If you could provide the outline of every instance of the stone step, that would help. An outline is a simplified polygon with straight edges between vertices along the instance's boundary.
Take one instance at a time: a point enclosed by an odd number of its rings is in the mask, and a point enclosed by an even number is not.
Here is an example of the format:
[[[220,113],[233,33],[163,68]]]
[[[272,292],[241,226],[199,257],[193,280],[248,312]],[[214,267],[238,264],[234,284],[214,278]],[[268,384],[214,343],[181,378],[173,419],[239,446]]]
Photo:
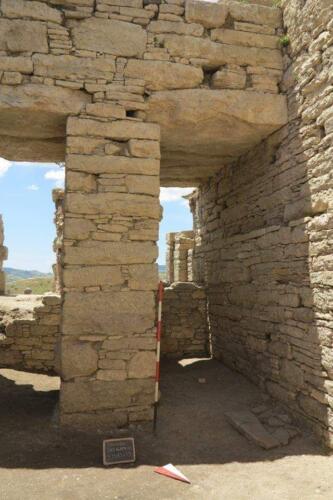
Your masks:
[[[243,410],[239,411],[236,411],[225,413],[225,416],[227,420],[233,427],[250,440],[261,447],[267,450],[280,446],[279,440],[273,437],[264,427],[255,415],[251,411],[247,410]]]

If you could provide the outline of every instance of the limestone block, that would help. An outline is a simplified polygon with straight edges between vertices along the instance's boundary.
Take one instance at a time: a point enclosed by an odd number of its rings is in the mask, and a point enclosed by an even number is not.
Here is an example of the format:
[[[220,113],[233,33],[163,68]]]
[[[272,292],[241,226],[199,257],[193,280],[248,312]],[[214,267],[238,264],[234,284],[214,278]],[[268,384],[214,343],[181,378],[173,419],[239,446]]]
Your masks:
[[[149,217],[155,219],[159,219],[160,213],[158,198],[155,199],[149,196],[123,193],[89,193],[85,194],[79,193],[68,193],[66,198],[67,208],[70,212],[78,214],[103,214],[107,215],[120,213],[124,216],[143,217]]]
[[[5,19],[0,19],[0,50],[16,53],[25,52],[31,52],[48,53],[47,28],[44,23],[37,21],[9,20]]]
[[[228,7],[227,3],[215,3],[207,2],[200,0],[188,0],[186,3],[185,13],[185,17],[188,22],[200,23],[202,25],[206,28],[211,28],[223,26],[226,20],[228,13]]]
[[[160,161],[153,159],[135,158],[131,158],[119,156],[96,156],[74,155],[70,155],[66,163],[66,166],[73,171],[78,171],[95,174],[128,174],[159,175]]]
[[[112,381],[119,381],[126,380],[127,378],[127,374],[126,370],[113,370],[103,369],[98,371],[96,376],[97,380]]]
[[[63,332],[65,335],[86,334],[93,333],[113,335],[128,334],[128,332],[139,333],[143,333],[154,326],[155,317],[154,296],[153,292],[149,291],[120,291],[88,293],[84,293],[66,292],[63,310]]]
[[[249,4],[241,3],[237,1],[228,1],[228,7],[230,15],[237,21],[242,21],[255,24],[271,26],[275,28],[281,27],[282,23],[282,14],[281,9],[274,7],[269,7],[258,5]]]
[[[63,383],[61,387],[60,403],[62,411],[66,413],[77,412],[95,411],[109,408],[127,408],[133,405],[132,401],[135,399],[135,404],[152,404],[153,400],[154,381],[149,379],[147,380],[107,381],[97,381],[81,382],[77,381],[76,383],[68,382]]]
[[[246,84],[246,74],[245,70],[240,67],[233,67],[235,68],[226,67],[215,73],[212,77],[211,86],[218,89],[226,88],[235,89],[241,89],[245,88]]]
[[[61,375],[64,380],[68,380],[75,377],[92,375],[97,370],[98,356],[97,352],[93,346],[88,342],[85,343],[78,341],[65,338],[62,342],[61,347]]]
[[[115,59],[111,57],[87,58],[80,58],[68,55],[46,55],[36,54],[33,56],[34,70],[34,74],[46,77],[65,79],[82,79],[89,78],[94,79],[101,78],[111,80],[115,71]]]
[[[200,85],[203,80],[203,74],[202,69],[187,65],[174,63],[166,61],[157,61],[132,59],[128,61],[125,71],[125,77],[144,79],[149,90],[177,89],[194,88]]]
[[[67,134],[71,135],[81,135],[107,137],[116,140],[128,140],[134,138],[141,139],[160,140],[160,129],[158,125],[152,123],[136,122],[128,120],[122,120],[111,122],[105,122],[87,119],[82,119],[74,117],[70,117],[68,120]]]
[[[153,263],[156,259],[158,255],[157,246],[150,242],[130,242],[132,243],[120,242],[107,243],[101,242],[91,242],[90,246],[85,246],[67,247],[64,256],[64,263],[76,265],[94,265],[98,262],[99,265],[142,264]]]
[[[5,57],[0,57],[0,71],[5,71],[25,73],[28,74],[33,72],[33,66],[32,61],[30,57],[9,57],[3,56]]]
[[[116,20],[108,20],[94,17],[87,19],[75,24],[72,30],[73,40],[76,49],[95,51],[103,53],[126,57],[141,57],[146,49],[147,37],[147,33],[141,26]]]
[[[97,187],[96,176],[79,172],[67,171],[66,177],[67,185],[67,189],[73,191],[87,192],[91,192],[96,191]]]
[[[129,379],[143,379],[147,378],[154,377],[155,372],[156,356],[155,352],[151,351],[144,351],[136,353],[131,359],[129,363],[128,373]]]
[[[74,218],[66,217],[64,228],[64,237],[68,239],[79,240],[83,240],[88,238],[91,232],[96,231],[96,226],[92,221],[82,218]]]
[[[129,151],[131,155],[135,157],[160,159],[160,145],[158,141],[153,141],[141,140],[131,139],[128,143]]]
[[[269,68],[282,69],[282,56],[280,51],[266,48],[248,47],[244,47],[237,45],[232,45],[222,44],[205,39],[189,36],[167,35],[163,35],[163,40],[164,46],[173,56],[180,57],[184,57],[188,59],[196,58],[202,60],[204,67],[214,67],[229,64],[263,66]]]
[[[279,39],[277,36],[266,35],[264,34],[251,33],[243,31],[238,31],[227,29],[216,29],[211,31],[211,39],[225,44],[234,45],[239,45],[249,47],[267,48],[274,49],[280,48],[278,43]]]
[[[160,190],[160,181],[158,176],[149,176],[135,175],[131,175],[126,177],[126,184],[130,193],[143,194],[151,195],[158,197]]]
[[[98,103],[88,104],[86,107],[87,114],[101,117],[110,118],[117,118],[121,119],[126,117],[126,112],[123,107],[113,103],[108,103],[102,102],[104,103]]]
[[[132,265],[128,266],[128,271],[129,275],[128,280],[130,289],[137,290],[155,290],[157,287],[158,279],[157,264],[152,265],[142,264],[140,265]]]
[[[63,280],[64,286],[70,288],[79,287],[110,286],[116,286],[124,283],[124,277],[123,277],[119,266],[87,266],[83,267],[79,266],[75,267],[67,267],[63,271]]]
[[[15,0],[2,0],[1,7],[2,12],[4,16],[8,18],[30,18],[36,20],[44,21],[48,21],[56,23],[61,23],[62,19],[62,16],[60,11],[47,5],[44,3],[37,1]]]
[[[184,35],[202,36],[204,32],[203,24],[187,23],[181,22],[163,21],[159,20],[157,21],[152,21],[148,26],[148,31],[155,33],[174,33]]]

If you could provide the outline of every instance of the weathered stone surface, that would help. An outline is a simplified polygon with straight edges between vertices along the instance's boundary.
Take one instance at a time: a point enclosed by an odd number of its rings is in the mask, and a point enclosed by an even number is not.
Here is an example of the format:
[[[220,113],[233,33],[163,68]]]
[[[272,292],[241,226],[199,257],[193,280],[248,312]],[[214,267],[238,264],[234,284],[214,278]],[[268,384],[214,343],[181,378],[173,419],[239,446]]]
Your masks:
[[[81,382],[71,383],[73,382],[64,382],[61,387],[61,397],[60,402],[61,408],[64,413],[68,413],[92,411],[111,408],[126,408],[132,405],[133,398],[135,397],[135,405],[145,404],[152,399],[154,384],[154,380],[132,380],[130,381],[123,381],[107,382],[103,381]]]
[[[279,38],[276,36],[266,35],[264,34],[250,33],[243,31],[237,31],[229,29],[216,29],[211,31],[211,39],[225,44],[234,45],[239,45],[247,47],[253,47],[274,49],[278,49]]]
[[[97,261],[99,265],[140,264],[149,263],[153,263],[156,258],[158,253],[156,245],[149,242],[144,242],[140,243],[134,242],[129,243],[123,242],[103,243],[105,242],[91,242],[90,246],[69,247],[66,251],[64,259],[66,264],[83,265],[95,265]]]
[[[86,376],[92,375],[97,370],[98,358],[97,352],[89,343],[85,343],[78,341],[68,339],[62,340],[61,371],[61,375],[64,380],[68,380],[75,377]]]
[[[1,7],[2,14],[6,17],[11,18],[29,18],[37,20],[54,22],[55,23],[61,23],[62,17],[60,11],[47,5],[44,3],[37,1],[15,0],[2,0]]]
[[[114,140],[128,140],[134,138],[141,139],[160,140],[160,127],[152,123],[136,122],[128,120],[121,120],[113,122],[105,122],[93,120],[76,118],[70,118],[68,121],[67,133],[70,135],[82,135],[108,137]]]
[[[0,19],[0,50],[4,51],[8,51],[12,53],[30,52],[48,53],[47,30],[46,25],[38,21],[32,21],[14,20]]]
[[[240,433],[244,435],[249,439],[261,447],[268,450],[276,447],[280,444],[279,440],[272,435],[268,433],[257,417],[253,413],[248,410],[244,410],[242,411],[237,411],[225,413],[225,416],[230,424],[237,429]]]
[[[124,280],[122,276],[120,267],[116,266],[87,266],[83,267],[79,266],[75,267],[71,266],[72,267],[66,267],[63,271],[63,276],[64,286],[69,288],[74,287],[114,286],[123,284]]]
[[[149,108],[147,114],[150,121],[160,124],[163,131],[161,146],[162,157],[161,172],[162,178],[182,179],[185,185],[205,174],[202,164],[206,169],[211,166],[219,170],[223,158],[235,157],[249,149],[287,122],[287,115],[286,102],[284,96],[251,92],[244,92],[240,90],[225,90],[221,91],[201,89],[185,90],[158,92],[152,95],[149,101]],[[208,171],[206,175],[212,175],[212,171]],[[179,166],[179,170],[170,170]],[[227,136],[224,130],[228,130]]]
[[[228,3],[217,3],[207,2],[200,0],[187,0],[185,14],[187,22],[196,22],[201,24],[206,28],[211,28],[223,26],[226,20],[228,13]]]
[[[101,174],[131,174],[154,175],[159,175],[159,161],[151,158],[131,158],[119,156],[107,156],[101,157],[81,155],[71,155],[67,163],[68,168],[74,171],[79,171],[87,173]]]
[[[203,81],[203,73],[201,69],[186,65],[173,63],[166,61],[145,61],[132,59],[128,61],[125,72],[125,76],[133,78],[141,78],[145,80],[148,89],[152,90],[177,89],[195,88]]]
[[[164,21],[159,20],[157,21],[153,21],[149,23],[148,27],[148,31],[155,33],[173,33],[185,35],[202,36],[204,32],[203,25],[199,24],[191,23]]]
[[[64,316],[63,325],[63,331],[65,335],[105,333],[109,335],[113,335],[126,334],[130,331],[134,333],[143,333],[148,329],[154,327],[155,314],[153,305],[154,301],[153,293],[149,291],[125,291],[121,292],[112,292],[104,293],[100,292],[83,294],[72,292],[68,292],[66,295],[63,312]]]
[[[226,88],[233,89],[244,89],[246,85],[246,77],[247,79],[246,73],[244,69],[240,67],[235,67],[231,68],[227,67],[229,68],[224,68],[216,72],[212,77],[212,87],[218,89]]]
[[[33,72],[33,64],[31,59],[27,57],[9,57],[3,56],[5,57],[0,57],[0,71],[17,71],[22,73],[26,73],[28,74]]]
[[[100,78],[111,79],[115,70],[115,60],[110,57],[88,58],[78,58],[74,56],[66,55],[55,56],[51,55],[43,55],[37,54],[33,56],[34,70],[35,74],[48,77],[64,79],[71,78],[93,78],[91,79]]]
[[[271,26],[276,28],[281,26],[282,17],[281,10],[275,7],[270,7],[252,4],[247,4],[241,3],[237,1],[228,1],[228,9],[230,14],[235,20],[248,22],[256,24],[260,24]]]
[[[135,354],[129,363],[129,371],[128,375],[130,379],[142,379],[154,377],[155,374],[156,356],[155,352],[143,351],[144,352],[139,352]]]
[[[244,65],[246,64],[263,66],[269,68],[282,69],[282,57],[280,51],[266,48],[248,47],[244,47],[237,45],[222,44],[205,39],[190,36],[168,35],[164,35],[163,38],[164,47],[174,56],[179,57],[184,57],[190,59],[195,58],[202,61],[202,66],[209,68],[214,68],[226,64],[233,64]]]
[[[147,32],[140,26],[116,20],[109,20],[97,18],[91,18],[83,21],[74,26],[72,31],[74,44],[77,49],[92,50],[117,56],[130,57],[142,56],[145,50],[147,41]]]

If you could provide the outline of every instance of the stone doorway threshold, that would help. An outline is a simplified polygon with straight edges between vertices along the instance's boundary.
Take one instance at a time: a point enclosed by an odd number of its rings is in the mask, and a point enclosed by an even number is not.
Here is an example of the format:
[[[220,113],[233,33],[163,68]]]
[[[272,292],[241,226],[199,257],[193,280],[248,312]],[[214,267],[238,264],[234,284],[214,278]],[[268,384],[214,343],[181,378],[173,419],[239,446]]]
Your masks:
[[[244,437],[228,423],[224,414],[257,403],[260,394],[257,388],[242,377],[232,372],[216,361],[203,359],[195,362],[186,361],[184,367],[175,361],[168,361],[162,364],[162,397],[159,412],[157,436],[153,438],[151,426],[131,431],[127,435],[135,435],[138,460],[134,467],[102,468],[101,440],[112,435],[89,435],[85,433],[62,433],[56,425],[54,417],[58,394],[55,386],[57,380],[48,378],[31,380],[31,374],[0,369],[0,498],[16,500],[24,495],[24,500],[33,500],[47,496],[48,500],[88,500],[92,498],[122,500],[190,499],[229,500],[296,500],[331,499],[333,460],[303,429],[301,436],[296,436],[289,445],[265,451]],[[172,462],[193,482],[188,485],[153,474],[154,467]],[[199,378],[206,378],[206,383],[198,383]]]

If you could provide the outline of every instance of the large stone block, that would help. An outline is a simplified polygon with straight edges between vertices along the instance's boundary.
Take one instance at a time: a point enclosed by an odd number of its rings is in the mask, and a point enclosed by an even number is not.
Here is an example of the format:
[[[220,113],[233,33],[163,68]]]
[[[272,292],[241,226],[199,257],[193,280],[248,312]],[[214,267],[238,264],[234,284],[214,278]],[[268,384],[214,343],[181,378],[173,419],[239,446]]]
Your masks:
[[[44,3],[37,1],[15,0],[2,0],[1,6],[1,10],[4,16],[8,18],[30,18],[35,20],[48,21],[56,23],[61,23],[62,19],[62,15],[60,11],[47,5]]]
[[[80,214],[102,214],[109,215],[119,213],[124,216],[143,217],[149,217],[155,219],[159,219],[160,215],[160,210],[158,198],[154,198],[150,196],[121,193],[89,193],[85,194],[77,193],[68,193],[66,199],[66,204],[67,208],[71,213]]]
[[[63,280],[64,286],[69,288],[82,287],[109,286],[107,287],[120,285],[124,283],[124,277],[123,277],[119,266],[85,266],[69,267],[67,266],[63,271]]]
[[[73,247],[67,246],[64,255],[64,264],[81,265],[109,265],[132,264],[142,264],[153,263],[156,259],[158,255],[157,246],[151,242],[116,242],[108,243],[96,241],[90,241],[88,245],[84,246],[82,245]]]
[[[133,333],[144,333],[149,329],[153,328],[155,320],[155,304],[153,291],[128,291],[123,291],[87,293],[66,292],[63,309],[63,332],[65,335],[86,334],[100,334],[115,335]]]
[[[125,22],[114,20],[108,20],[94,17],[75,24],[72,30],[74,44],[77,49],[94,51],[118,56],[129,57],[141,57],[146,49],[147,39],[147,33],[141,26]]]
[[[188,0],[186,3],[185,17],[188,22],[196,22],[201,24],[206,28],[213,28],[219,27],[224,25],[228,14],[228,3],[217,3],[207,2],[200,0]]]
[[[267,35],[263,34],[251,33],[243,31],[237,31],[229,29],[216,29],[211,31],[211,39],[225,44],[234,45],[239,45],[247,47],[253,47],[264,48],[277,49],[279,46],[279,38],[276,36]]]
[[[38,21],[14,20],[0,19],[0,50],[14,53],[27,52],[33,52],[46,53],[48,52],[47,29],[46,24]]]
[[[164,61],[156,61],[132,59],[128,61],[125,71],[125,76],[132,78],[137,78],[144,79],[148,90],[177,89],[194,88],[200,85],[203,80],[203,72],[201,68],[197,68],[192,66]]]
[[[111,57],[87,58],[80,58],[68,55],[60,55],[56,56],[52,55],[45,55],[37,54],[33,56],[34,72],[37,75],[54,78],[65,79],[83,79],[87,78],[94,79],[101,78],[111,80],[115,70],[115,59]]]
[[[0,71],[18,72],[22,73],[26,73],[28,74],[33,72],[33,65],[32,61],[30,57],[22,57],[18,56],[14,57],[9,57],[3,56],[5,57],[0,57]]]
[[[251,4],[247,4],[236,1],[228,1],[228,9],[231,17],[238,21],[242,21],[255,24],[273,26],[271,27],[277,28],[281,27],[282,23],[282,14],[281,9],[274,7],[270,7],[259,5]]]
[[[97,370],[98,356],[96,349],[88,342],[84,343],[79,341],[68,339],[63,339],[61,345],[61,375],[64,380],[67,380],[75,377],[92,375]]]
[[[129,379],[143,379],[153,377],[155,373],[156,357],[155,352],[151,351],[143,351],[135,354],[131,359],[129,363],[128,373]]]
[[[206,38],[204,39],[191,36],[163,35],[164,46],[173,56],[194,59],[192,58],[203,60],[202,65],[207,68],[220,66],[226,64],[262,66],[275,69],[282,69],[282,55],[280,51],[266,48],[248,47],[244,47],[237,45],[230,45],[213,42]]]
[[[189,23],[168,21],[162,20],[156,21],[151,21],[148,26],[148,31],[155,33],[174,33],[184,35],[202,36],[204,32],[204,29],[202,24]]]
[[[109,381],[66,382],[62,383],[60,400],[61,410],[65,413],[69,413],[93,411],[115,408],[126,408],[132,406],[143,404],[153,404],[153,399],[154,381],[149,379],[147,380]],[[135,398],[135,404],[132,403]]]
[[[152,159],[134,158],[115,156],[97,156],[75,155],[69,155],[66,165],[68,169],[94,174],[116,174],[149,175],[159,175],[160,164],[159,160]]]
[[[83,119],[72,117],[68,119],[67,133],[70,135],[95,136],[106,137],[115,140],[128,140],[133,138],[140,139],[160,140],[160,129],[158,125],[151,123],[138,122],[127,120],[119,120],[111,122],[100,121],[88,119]]]

